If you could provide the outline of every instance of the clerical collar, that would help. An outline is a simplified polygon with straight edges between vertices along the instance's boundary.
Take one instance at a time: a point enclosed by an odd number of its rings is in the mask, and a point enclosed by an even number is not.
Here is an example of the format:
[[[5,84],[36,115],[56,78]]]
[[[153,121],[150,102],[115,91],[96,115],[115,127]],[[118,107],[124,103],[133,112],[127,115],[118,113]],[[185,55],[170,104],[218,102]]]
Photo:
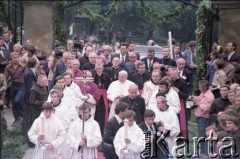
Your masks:
[[[56,104],[56,105],[51,102],[55,108],[56,107],[59,106],[61,103],[61,99],[60,99],[58,104]]]
[[[168,110],[169,106],[167,104],[165,109],[159,109],[160,111],[164,111]]]
[[[115,113],[115,117],[118,122],[118,124],[121,124],[122,123],[122,119],[117,115]]]

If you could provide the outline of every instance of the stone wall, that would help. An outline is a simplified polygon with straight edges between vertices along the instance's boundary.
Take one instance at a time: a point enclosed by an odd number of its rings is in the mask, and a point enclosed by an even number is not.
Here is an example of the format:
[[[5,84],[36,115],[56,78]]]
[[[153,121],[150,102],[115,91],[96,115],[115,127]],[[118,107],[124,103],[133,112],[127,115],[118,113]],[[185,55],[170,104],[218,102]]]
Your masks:
[[[31,39],[34,45],[39,47],[41,48],[48,53],[50,53],[52,49],[53,45],[53,5],[51,1],[25,1],[24,4],[24,33],[25,39]]]

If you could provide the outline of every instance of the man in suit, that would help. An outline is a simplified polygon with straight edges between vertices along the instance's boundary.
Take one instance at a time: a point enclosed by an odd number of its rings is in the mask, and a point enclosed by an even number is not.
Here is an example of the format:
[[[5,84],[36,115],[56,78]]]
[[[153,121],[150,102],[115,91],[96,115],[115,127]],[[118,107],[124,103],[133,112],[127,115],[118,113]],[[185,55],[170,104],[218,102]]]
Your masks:
[[[131,61],[129,59],[129,55],[127,51],[127,44],[125,43],[121,43],[120,46],[120,54],[116,54],[112,56],[112,60],[114,57],[119,57],[121,62],[120,65],[123,69],[125,65],[125,63]]]
[[[36,84],[37,80],[36,70],[34,69],[37,62],[36,58],[32,57],[28,59],[27,63],[27,67],[24,72],[24,91],[25,89],[24,98],[23,116],[23,122],[22,120],[23,128],[23,134],[25,138],[28,141],[26,141],[30,147],[34,145],[29,141],[27,134],[30,128],[30,105],[29,101],[30,93],[30,89],[31,89],[34,82],[35,82]]]
[[[145,105],[145,101],[143,97],[142,99],[142,97],[138,95],[138,86],[136,84],[132,84],[132,86],[131,84],[128,90],[129,95],[121,98],[120,101],[123,102],[127,103],[129,106],[129,110],[133,110],[136,114],[137,116],[136,123],[139,124],[143,122],[144,121],[143,116],[146,108]]]
[[[3,38],[0,38],[0,73],[4,73],[5,68],[9,63],[9,54],[10,54],[8,50],[4,47],[4,42]]]
[[[228,58],[229,63],[233,65],[235,68],[234,82],[236,83],[240,83],[240,54],[239,54],[235,52],[236,48],[236,43],[233,42],[229,42],[227,45],[226,50],[227,50]]]
[[[155,50],[153,49],[149,49],[147,53],[147,57],[146,57],[140,60],[144,62],[146,67],[145,66],[146,70],[149,70],[147,71],[152,72],[153,68],[152,69],[153,63],[158,62],[159,62],[159,58],[155,57]]]
[[[68,52],[64,52],[63,55],[63,57],[62,57],[60,62],[56,65],[56,67],[53,78],[54,83],[55,85],[56,80],[55,82],[56,77],[63,74],[66,70],[67,61],[69,57],[69,53]]]
[[[148,138],[144,139],[147,141],[145,142],[150,142],[150,148],[153,148],[150,150],[150,154],[146,147],[141,156],[145,158],[149,157],[152,159],[166,159],[168,158],[167,147],[167,143],[165,142],[160,142],[159,146],[158,144],[157,146],[157,142],[161,134],[160,134],[158,130],[161,125],[162,127],[162,125],[159,121],[159,123],[154,122],[155,117],[155,113],[153,110],[149,109],[147,109],[144,114],[144,122],[142,122],[139,126],[142,130],[146,136],[150,131],[150,138],[152,138],[152,140]],[[152,150],[154,151],[151,151]]]
[[[8,32],[4,32],[3,34],[4,46],[10,53],[13,52],[14,43],[10,42],[10,33]]]
[[[189,88],[188,91],[189,94],[193,94],[193,82],[191,74],[185,67],[186,65],[186,61],[182,58],[180,58],[176,60],[177,68],[178,71],[181,78],[186,81],[188,88]]]
[[[103,142],[111,145],[112,146],[110,150],[108,150],[104,151],[104,155],[106,159],[118,159],[118,157],[115,152],[115,149],[113,145],[113,141],[117,132],[119,129],[119,128],[123,126],[123,121],[125,114],[125,113],[128,109],[129,105],[128,104],[123,102],[118,102],[120,103],[117,103],[114,112],[115,110],[115,115],[110,119],[106,125],[105,130],[103,137]]]
[[[128,75],[128,79],[131,79],[132,75],[132,74],[136,73],[136,68],[135,63],[137,59],[136,53],[135,52],[131,52],[130,54],[129,52],[129,57],[130,61],[126,63],[125,64],[125,70],[127,71]]]
[[[173,51],[173,58],[175,61],[180,58],[184,58],[183,54],[181,52],[181,44],[177,43],[178,44],[175,44]]]
[[[130,52],[135,52],[134,49],[135,45],[133,41],[129,41],[127,45],[128,54],[132,53]],[[137,60],[140,60],[140,56],[138,52],[137,54],[136,52]]]

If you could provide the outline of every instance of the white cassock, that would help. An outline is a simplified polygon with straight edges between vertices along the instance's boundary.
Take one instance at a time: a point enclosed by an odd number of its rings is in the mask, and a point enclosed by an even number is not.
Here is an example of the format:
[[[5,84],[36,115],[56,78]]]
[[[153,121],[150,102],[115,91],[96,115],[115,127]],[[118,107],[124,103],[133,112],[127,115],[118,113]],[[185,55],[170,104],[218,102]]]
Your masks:
[[[171,88],[173,87],[171,87],[168,92],[169,93],[165,94],[167,102],[167,106],[168,104],[176,113],[176,114],[180,113],[181,108],[180,101],[178,93],[174,90]],[[156,96],[153,100],[152,98],[152,103],[154,104],[150,105],[150,108],[153,110],[158,109],[156,105],[157,105],[156,100]]]
[[[69,87],[68,85],[68,87],[71,91],[72,89],[73,95],[74,93],[75,98],[81,98],[83,96],[79,86],[74,82],[72,82]]]
[[[125,138],[125,131],[124,127],[121,127],[116,134],[115,138],[113,142],[115,149],[117,156],[118,154],[119,159],[140,159],[140,155],[143,150],[144,150],[145,146],[145,137],[144,133],[138,126],[134,121],[134,124],[130,127],[128,127],[128,139],[132,140],[131,141],[131,143],[127,145],[128,154],[127,152],[127,154],[121,153],[120,154],[121,149],[125,148],[126,147]]]
[[[129,90],[130,85],[135,84],[131,81],[127,80],[123,83],[120,83],[118,79],[117,81],[112,82],[109,87],[107,91],[107,97],[112,103],[110,110],[109,117],[110,120],[115,114],[114,110],[116,105],[119,100],[120,99],[115,100],[116,97],[122,95],[122,96],[126,96],[130,93],[128,93],[128,88]]]
[[[156,105],[156,94],[157,94],[159,90],[159,86],[154,84],[154,82],[153,84],[151,80],[146,82],[145,81],[143,89],[141,97],[142,96],[145,100],[145,104],[148,109],[151,109],[151,106]]]
[[[84,122],[84,134],[85,134],[87,138],[86,142],[87,141],[85,146],[80,148],[80,150],[78,151],[81,140],[82,128],[83,122],[80,118],[73,123],[70,128],[67,137],[67,143],[71,149],[71,151],[70,155],[73,156],[72,159],[81,159],[82,151],[83,153],[83,159],[97,159],[97,148],[100,144],[102,140],[99,124],[91,117],[89,119]]]
[[[59,148],[62,144],[64,141],[64,137],[66,134],[64,127],[61,121],[53,115],[51,115],[49,119],[44,118],[45,131],[44,138],[40,143],[37,136],[40,135],[41,123],[41,117],[45,117],[44,116],[42,113],[34,122],[28,133],[29,138],[31,142],[32,142],[36,145],[34,150],[33,159],[62,159],[63,157],[59,150]],[[52,144],[54,148],[50,150],[45,149],[45,144]]]
[[[54,107],[54,115],[61,120],[63,124],[66,131],[67,133],[69,129],[69,128],[77,119],[76,110],[74,109],[70,109],[70,111],[68,106],[69,106],[67,102],[61,101],[61,102],[58,106]],[[70,153],[70,149],[66,142],[67,134],[66,134],[64,138],[65,139],[61,147],[60,146],[60,150],[63,154],[64,158],[65,159],[69,158]],[[70,108],[75,108],[72,106],[70,106]]]
[[[165,140],[167,142],[169,150],[172,156],[174,154],[170,151],[172,151],[174,146],[176,146],[176,142],[175,140],[179,133],[180,133],[180,129],[179,122],[176,112],[170,107],[168,106],[167,110],[162,111],[158,109],[154,109],[156,116],[154,121],[157,122],[162,121],[165,129],[170,130],[170,134],[169,137],[166,137]]]

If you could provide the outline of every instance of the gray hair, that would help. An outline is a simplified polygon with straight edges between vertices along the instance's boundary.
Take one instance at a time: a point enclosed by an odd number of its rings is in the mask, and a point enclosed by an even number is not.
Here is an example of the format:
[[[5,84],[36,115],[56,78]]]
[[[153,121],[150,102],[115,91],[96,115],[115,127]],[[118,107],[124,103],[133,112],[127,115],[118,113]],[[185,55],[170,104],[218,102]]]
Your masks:
[[[37,83],[41,82],[42,80],[47,79],[47,76],[45,75],[39,75],[37,81]]]

